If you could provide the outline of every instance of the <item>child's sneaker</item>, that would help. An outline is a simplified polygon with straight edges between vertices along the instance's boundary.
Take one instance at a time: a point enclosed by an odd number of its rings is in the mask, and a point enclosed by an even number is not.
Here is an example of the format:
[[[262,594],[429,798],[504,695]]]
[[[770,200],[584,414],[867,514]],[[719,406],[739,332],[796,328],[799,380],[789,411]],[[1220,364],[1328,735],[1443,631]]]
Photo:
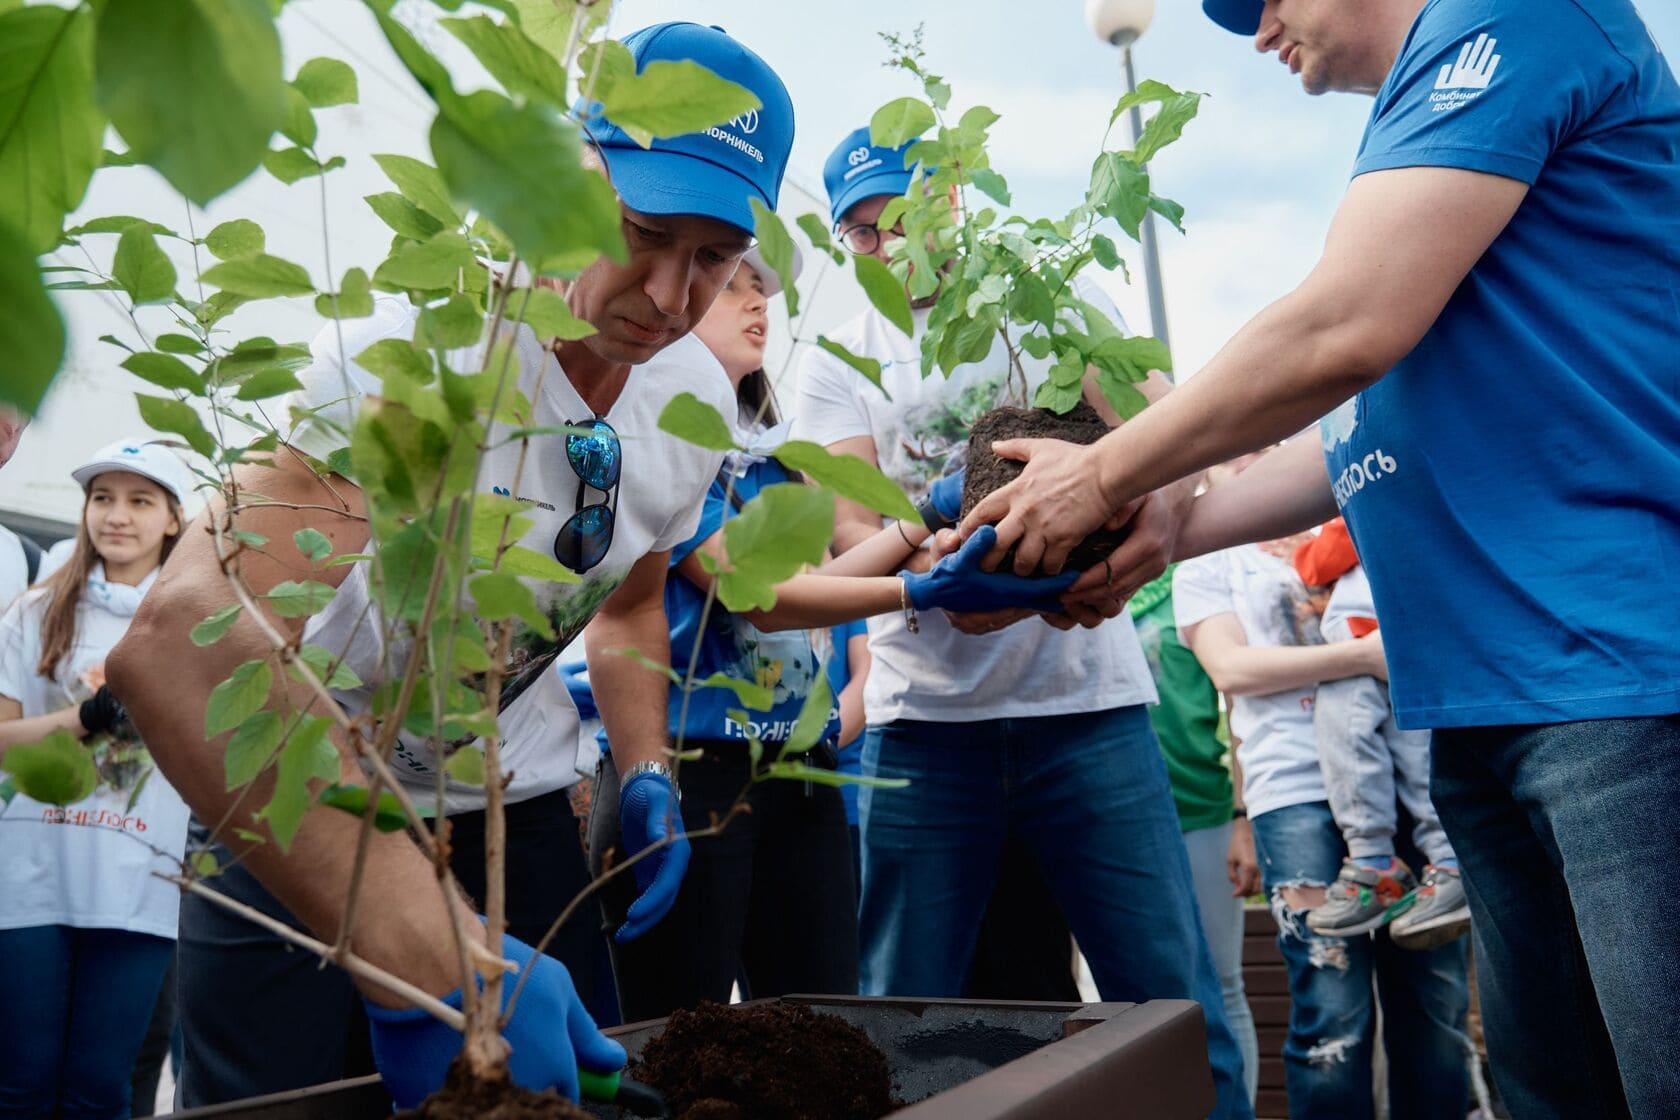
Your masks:
[[[1410,905],[1395,919],[1389,930],[1392,940],[1402,948],[1424,950],[1441,947],[1465,934],[1470,928],[1471,918],[1459,871],[1456,867],[1444,867],[1429,865]]]
[[[1349,859],[1344,859],[1336,881],[1327,890],[1327,902],[1308,913],[1307,924],[1317,935],[1333,937],[1354,937],[1380,928],[1403,910],[1416,882],[1406,865],[1394,857],[1387,869],[1368,867]]]

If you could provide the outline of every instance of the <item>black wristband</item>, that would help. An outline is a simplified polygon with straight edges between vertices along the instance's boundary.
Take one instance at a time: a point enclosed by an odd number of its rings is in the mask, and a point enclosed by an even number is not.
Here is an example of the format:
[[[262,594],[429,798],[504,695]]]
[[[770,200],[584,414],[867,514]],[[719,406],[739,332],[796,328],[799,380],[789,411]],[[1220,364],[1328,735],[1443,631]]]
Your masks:
[[[1248,819],[1248,810],[1243,806],[1235,806],[1232,811],[1232,819]]]
[[[937,531],[954,527],[956,523],[942,515],[935,507],[931,498],[924,498],[917,506],[917,511],[926,527],[931,531]]]

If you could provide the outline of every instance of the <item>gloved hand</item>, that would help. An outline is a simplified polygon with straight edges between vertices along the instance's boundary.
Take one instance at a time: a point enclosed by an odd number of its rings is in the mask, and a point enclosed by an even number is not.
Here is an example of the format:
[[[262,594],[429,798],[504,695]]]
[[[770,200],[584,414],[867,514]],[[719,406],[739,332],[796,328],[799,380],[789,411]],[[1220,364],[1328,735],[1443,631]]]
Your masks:
[[[107,685],[101,685],[95,694],[79,706],[79,720],[90,735],[111,732],[127,722],[128,717],[124,706],[110,691]]]
[[[927,573],[902,573],[911,603],[920,610],[938,607],[961,612],[986,612],[1015,608],[1054,613],[1062,613],[1060,596],[1078,577],[1079,573],[1063,572],[1052,578],[1025,578],[1001,570],[992,572],[982,569],[982,562],[997,543],[994,527],[984,526],[973,534],[956,553],[945,556]]]
[[[530,964],[531,974],[504,1034],[511,1048],[509,1067],[513,1082],[533,1090],[554,1089],[572,1101],[579,1098],[578,1068],[607,1074],[622,1068],[627,1060],[622,1046],[601,1034],[577,995],[566,966],[513,937],[504,935],[501,953],[523,969]],[[398,1109],[412,1108],[443,1084],[448,1067],[463,1045],[463,1035],[417,1007],[393,1009],[366,1002],[375,1063]],[[503,980],[504,1010],[519,976],[509,972]],[[458,1009],[462,1007],[462,993],[458,988],[442,1001]]]
[[[940,477],[930,485],[923,500],[917,507],[927,528],[937,530],[954,526],[959,519],[966,466],[950,474]]]
[[[677,794],[669,779],[662,774],[644,771],[633,776],[620,790],[620,824],[625,846],[625,858],[633,857],[647,847],[669,836],[677,837],[631,867],[641,891],[614,937],[621,945],[642,935],[663,919],[675,901],[690,858],[690,842],[682,835],[684,828]]]

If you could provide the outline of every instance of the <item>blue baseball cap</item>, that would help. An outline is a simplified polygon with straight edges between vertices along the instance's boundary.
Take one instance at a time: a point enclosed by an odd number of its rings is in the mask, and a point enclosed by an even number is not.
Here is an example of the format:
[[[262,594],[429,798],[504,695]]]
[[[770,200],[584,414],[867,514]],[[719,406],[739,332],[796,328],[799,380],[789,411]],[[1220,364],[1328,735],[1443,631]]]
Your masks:
[[[1238,34],[1253,35],[1258,31],[1265,0],[1202,0],[1202,6],[1206,15],[1222,27]]]
[[[837,227],[844,213],[860,200],[880,195],[903,195],[912,181],[912,169],[906,166],[904,156],[912,141],[893,149],[872,145],[869,127],[865,126],[847,135],[828,157],[823,170],[824,183],[830,204],[832,224]]]
[[[693,61],[756,94],[762,106],[702,132],[655,140],[645,149],[603,114],[600,103],[578,106],[589,137],[601,153],[616,192],[628,207],[650,215],[697,215],[717,219],[751,233],[755,226],[749,200],[755,197],[772,211],[776,207],[794,136],[794,109],[784,84],[765,61],[720,29],[687,22],[667,22],[638,30],[621,41],[633,56],[638,74],[654,61]]]

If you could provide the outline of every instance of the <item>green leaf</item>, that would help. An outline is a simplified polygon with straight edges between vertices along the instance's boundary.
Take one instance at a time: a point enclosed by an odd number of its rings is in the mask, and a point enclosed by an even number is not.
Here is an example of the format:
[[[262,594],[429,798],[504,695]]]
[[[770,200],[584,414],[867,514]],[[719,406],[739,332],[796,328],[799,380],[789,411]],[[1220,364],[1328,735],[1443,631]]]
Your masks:
[[[12,745],[0,759],[0,769],[12,776],[12,781],[18,790],[37,801],[58,806],[66,806],[87,797],[97,785],[97,775],[91,751],[67,731],[60,728],[38,742]]]
[[[460,783],[473,786],[483,786],[485,782],[485,757],[483,751],[471,746],[466,746],[457,750],[446,762],[445,769],[451,779]]]
[[[795,245],[780,217],[754,196],[749,201],[755,224],[754,232],[758,249],[764,261],[778,276],[785,296],[789,320],[794,319],[798,314],[797,274],[794,267]]]
[[[608,651],[614,655],[625,657],[644,669],[664,676],[673,684],[680,686],[682,682],[680,675],[668,665],[648,657],[632,646]]]
[[[693,681],[690,691],[696,691],[707,688],[720,688],[732,691],[743,705],[758,711],[769,711],[774,705],[774,690],[757,683],[730,676],[722,672],[715,672],[706,678]]]
[[[1094,163],[1087,197],[1089,203],[1098,213],[1114,219],[1134,240],[1138,237],[1142,219],[1148,211],[1151,194],[1148,174],[1124,155],[1116,152],[1102,152]]]
[[[819,742],[833,712],[833,696],[826,672],[817,672],[812,680],[810,689],[803,702],[794,727],[781,751],[781,757],[804,755]]]
[[[790,440],[771,453],[789,469],[802,472],[813,482],[889,517],[917,522],[921,518],[901,489],[874,466],[859,457],[848,454],[833,454],[814,442]]]
[[[1117,248],[1110,238],[1100,234],[1092,236],[1091,243],[1091,249],[1093,258],[1100,267],[1110,270],[1120,267],[1121,261]]]
[[[66,237],[76,237],[91,233],[122,233],[133,227],[139,226],[149,230],[155,234],[174,237],[178,235],[170,229],[150,220],[124,215],[110,215],[94,219],[65,231]]]
[[[121,235],[112,265],[112,275],[137,305],[167,302],[173,297],[176,274],[173,264],[157,245],[153,233],[141,227],[132,227]]]
[[[1143,411],[1149,403],[1147,397],[1130,383],[1106,372],[1099,372],[1096,381],[1097,387],[1122,419],[1129,419]]]
[[[437,168],[411,157],[392,154],[383,154],[372,157],[384,173],[397,186],[403,197],[439,224],[438,228],[454,228],[461,224],[461,218],[454,208],[445,182]]]
[[[539,274],[553,262],[586,263],[596,251],[621,262],[627,260],[618,200],[606,178],[582,165],[578,129],[540,105],[517,105],[497,94],[480,90],[439,114],[430,132],[431,148],[452,194],[477,209],[508,236],[516,250]]]
[[[62,318],[42,284],[34,253],[14,231],[0,220],[0,306],[6,309],[0,316],[0,352],[6,355],[5,376],[0,377],[0,398],[32,413],[37,409],[64,356],[66,339]]]
[[[305,99],[311,107],[320,108],[357,103],[359,93],[356,73],[348,64],[338,59],[327,57],[317,57],[302,64],[291,84]]]
[[[394,192],[384,192],[363,197],[380,219],[397,234],[416,241],[424,241],[444,228],[442,223],[401,194]]]
[[[258,255],[265,250],[265,235],[261,226],[252,220],[236,219],[216,225],[205,237],[205,244],[210,253],[222,261]]]
[[[435,290],[456,288],[462,270],[477,267],[476,258],[471,245],[462,234],[451,230],[442,232],[423,242],[409,242],[402,245],[376,269],[373,278],[374,283],[398,289]]]
[[[573,583],[580,582],[582,577],[560,564],[553,556],[519,545],[512,545],[504,552],[497,570],[518,576],[524,576],[554,582]]]
[[[322,789],[317,799],[321,805],[340,810],[358,818],[365,815],[369,797],[368,787],[358,785],[342,785],[335,783]],[[373,826],[380,833],[391,833],[405,829],[409,822],[396,795],[387,789],[382,789],[375,808]]]
[[[465,45],[499,83],[511,94],[546,102],[562,110],[569,108],[565,71],[550,54],[531,40],[516,25],[499,22],[487,16],[476,16],[471,18],[445,19],[440,21],[445,28]]]
[[[693,394],[685,391],[672,398],[662,411],[658,422],[660,429],[688,442],[713,451],[729,451],[737,446],[728,423],[715,407],[702,401]]]
[[[551,623],[538,606],[531,590],[515,576],[500,571],[476,575],[470,581],[469,586],[480,617],[492,621],[514,617],[518,617],[543,637],[553,639],[554,633]]]
[[[189,636],[194,645],[202,647],[214,644],[227,634],[238,618],[242,610],[241,604],[235,603],[222,608],[203,620],[194,627]]]
[[[901,97],[883,106],[875,112],[870,121],[871,143],[879,147],[896,148],[920,136],[937,122],[932,107],[920,99],[912,97]]]
[[[414,347],[409,340],[401,338],[387,338],[375,343],[355,356],[354,362],[384,380],[396,377],[409,379],[420,385],[429,384],[435,376],[430,356]]]
[[[297,650],[297,658],[302,664],[307,665],[317,678],[330,689],[343,690],[358,687],[362,682],[358,675],[344,663],[341,657],[325,647],[314,644],[304,644]],[[304,678],[295,665],[288,667],[288,674],[301,682]]]
[[[200,878],[212,878],[220,873],[220,865],[214,853],[207,850],[202,850],[191,853],[189,864],[193,874]]]
[[[273,757],[283,732],[283,722],[279,713],[269,708],[257,712],[240,723],[229,740],[224,755],[226,789],[231,791],[246,785],[257,778]]]
[[[315,290],[306,270],[290,261],[264,254],[222,262],[205,271],[202,280],[241,297],[257,299],[280,296],[298,296],[312,294]]]
[[[340,291],[336,293],[322,293],[315,298],[316,312],[326,318],[357,318],[372,315],[373,305],[369,279],[366,273],[360,268],[351,268],[345,273]]]
[[[509,317],[528,324],[540,340],[559,339],[570,341],[581,339],[597,333],[594,326],[574,315],[565,299],[552,289],[540,287],[532,289],[519,289],[509,293],[507,305]]]
[[[1010,291],[1010,278],[1004,275],[994,273],[983,276],[977,287],[969,294],[964,306],[965,314],[971,317],[978,315],[982,309],[1002,302]]]
[[[880,789],[902,789],[912,784],[906,778],[885,778],[852,773],[846,773],[810,766],[802,762],[792,761],[772,762],[762,771],[763,777],[770,779],[799,781],[833,787],[853,786]]]
[[[289,369],[277,367],[261,371],[242,383],[235,395],[237,400],[246,401],[264,400],[301,390],[302,386],[296,375]]]
[[[91,176],[101,161],[104,118],[91,99],[93,15],[85,9],[67,10],[55,7],[29,7],[0,14],[0,184],[4,184],[6,218],[34,257],[56,245],[63,219],[81,203]],[[8,367],[14,351],[7,349]]]
[[[1133,91],[1121,97],[1110,117],[1110,126],[1131,107],[1157,102],[1161,107],[1145,124],[1139,142],[1130,154],[1132,160],[1139,165],[1146,164],[1163,148],[1179,139],[1186,124],[1196,116],[1202,94],[1191,92],[1180,92],[1156,80],[1145,80]]]
[[[121,367],[150,383],[166,390],[187,392],[199,396],[205,395],[204,378],[178,359],[167,354],[154,352],[139,352],[130,355],[121,363]]]
[[[288,851],[303,816],[310,804],[308,780],[336,781],[339,771],[337,751],[327,736],[329,721],[321,717],[310,717],[291,732],[280,752],[280,761],[271,799],[260,812],[283,851]]]
[[[478,342],[484,330],[485,324],[482,311],[470,296],[457,292],[442,304],[423,309],[418,320],[415,343],[429,348],[450,350],[471,346]]]
[[[824,336],[819,336],[816,342],[818,347],[845,363],[863,376],[878,388],[887,399],[891,399],[881,381],[882,369],[879,360],[854,354],[844,346]]]
[[[1089,356],[1090,363],[1130,382],[1144,381],[1151,370],[1171,371],[1172,366],[1170,354],[1164,344],[1150,336],[1121,337],[1117,335],[1105,339],[1094,348]]]
[[[217,443],[205,428],[199,414],[190,405],[175,399],[135,394],[142,420],[150,427],[158,431],[180,435],[193,449],[208,458],[216,455]]]
[[[882,262],[872,255],[858,255],[854,257],[857,278],[871,304],[908,337],[914,334],[914,326],[909,297],[902,282]]]
[[[645,148],[654,140],[702,132],[763,107],[761,101],[752,91],[722,77],[693,60],[658,60],[647,63],[638,75],[627,76],[597,89],[594,98],[603,104],[605,115]]]
[[[263,167],[277,179],[288,185],[309,177],[325,173],[346,165],[346,160],[341,156],[334,156],[322,164],[299,147],[268,152],[263,159]]]
[[[329,557],[332,551],[331,541],[325,534],[314,528],[303,528],[294,532],[293,537],[294,544],[300,553],[313,564],[317,564]]]
[[[1034,395],[1033,405],[1038,408],[1043,408],[1058,413],[1065,413],[1077,405],[1082,398],[1082,384],[1077,381],[1070,385],[1064,385],[1048,380],[1040,384]]]
[[[1048,330],[1054,327],[1056,315],[1055,301],[1045,281],[1033,272],[1026,272],[1016,277],[1009,294],[1008,307],[1010,313],[1018,322],[1032,322],[1042,325]],[[1037,339],[1048,347],[1048,339],[1042,335],[1028,335],[1019,340],[1023,347],[1028,345],[1030,339]],[[1043,358],[1044,353],[1034,353],[1035,357]]]
[[[718,597],[733,612],[773,608],[776,600],[775,586],[797,573],[803,566],[821,564],[833,533],[834,497],[829,491],[796,483],[781,483],[765,488],[724,525],[727,561],[718,572]]]
[[[262,708],[266,702],[273,680],[272,671],[266,660],[249,660],[238,666],[228,678],[215,686],[208,700],[205,722],[206,736],[212,737],[238,726]]]
[[[325,608],[336,595],[336,589],[318,581],[299,581],[287,580],[276,584],[265,596],[273,610],[282,617],[290,618],[310,616]]]
[[[1011,195],[1003,177],[991,168],[976,168],[969,171],[969,178],[977,188],[1001,205],[1010,205]]]
[[[294,87],[288,87],[285,91],[286,111],[279,132],[300,148],[312,148],[318,136],[317,125],[307,99]]]
[[[1183,219],[1185,212],[1184,207],[1173,200],[1151,194],[1149,206],[1151,210],[1161,215],[1171,224],[1182,233],[1184,232]]]
[[[280,45],[272,12],[262,0],[105,0],[99,16],[96,50],[96,95],[134,157],[155,167],[181,194],[202,205],[242,180],[262,161],[270,137],[285,119],[287,87],[282,77]]]
[[[796,223],[817,250],[828,254],[836,264],[844,264],[845,253],[832,242],[829,226],[823,218],[815,214],[808,213],[798,216]]]
[[[512,0],[512,6],[518,14],[521,31],[556,60],[563,58],[572,39],[572,20],[581,18],[583,22],[576,35],[576,43],[588,42],[605,21],[611,7],[598,4],[584,6],[571,2],[557,3],[552,0]]]

